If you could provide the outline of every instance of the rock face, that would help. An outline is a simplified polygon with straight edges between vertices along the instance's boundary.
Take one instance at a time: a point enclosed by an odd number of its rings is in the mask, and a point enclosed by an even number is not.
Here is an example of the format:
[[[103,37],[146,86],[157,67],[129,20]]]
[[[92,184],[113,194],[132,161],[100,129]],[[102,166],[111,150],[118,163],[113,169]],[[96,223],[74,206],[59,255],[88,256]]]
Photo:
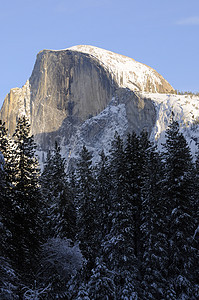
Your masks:
[[[77,144],[76,140],[87,141],[87,144],[100,143],[103,132],[112,129],[110,136],[113,135],[117,125],[110,125],[110,119],[115,124],[120,122],[117,117],[125,118],[126,121],[121,124],[123,134],[134,129],[138,134],[144,127],[151,133],[156,121],[156,112],[155,107],[152,101],[138,95],[136,91],[145,92],[171,92],[173,89],[166,80],[153,69],[135,61],[130,58],[91,46],[78,46],[63,50],[58,51],[48,50],[44,50],[39,53],[31,76],[25,85],[20,89],[12,89],[6,97],[0,113],[0,118],[5,121],[10,134],[14,132],[18,117],[22,114],[26,114],[30,120],[32,133],[41,150],[45,151],[53,146],[55,139],[61,143],[63,148],[67,146],[70,150]],[[102,119],[98,117],[101,113]]]
[[[17,119],[21,114],[27,115],[29,119],[30,117],[30,88],[29,81],[27,81],[25,85],[21,88],[15,88],[11,89],[9,94],[7,94],[0,112],[0,119],[1,119],[6,122],[6,126],[8,129],[9,134],[13,134],[14,131],[16,127],[16,123]]]
[[[107,71],[105,71],[95,59],[90,59],[89,55],[72,51],[51,51],[45,50],[38,54],[35,66],[31,78],[30,76],[31,93],[31,121],[34,134],[38,133],[36,128],[42,128],[42,132],[51,132],[59,129],[63,121],[67,117],[72,117],[81,122],[104,109],[110,101],[113,93],[114,86]]]
[[[88,54],[94,58],[98,59],[109,72],[115,80],[120,87],[127,88],[134,91],[145,92],[169,93],[174,90],[170,84],[159,74],[155,70],[148,66],[138,62],[131,58],[118,54],[99,48],[91,46],[84,45],[80,45],[69,48],[70,50],[77,51]]]
[[[64,156],[73,159],[77,158],[84,143],[94,155],[93,161],[99,160],[99,153],[103,149],[107,154],[109,150],[116,131],[123,137],[129,132],[135,131],[138,135],[143,129],[151,133],[154,127],[156,120],[156,112],[155,107],[152,101],[143,97],[136,96],[132,91],[120,88],[115,91],[115,96],[106,108],[99,114],[85,121],[78,129],[76,133],[67,145],[66,149],[64,151]]]

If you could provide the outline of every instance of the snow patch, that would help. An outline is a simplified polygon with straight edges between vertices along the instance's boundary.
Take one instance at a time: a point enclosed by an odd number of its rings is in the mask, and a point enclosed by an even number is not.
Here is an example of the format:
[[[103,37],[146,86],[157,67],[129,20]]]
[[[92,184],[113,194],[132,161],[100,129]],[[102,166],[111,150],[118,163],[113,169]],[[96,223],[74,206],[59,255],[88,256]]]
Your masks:
[[[23,116],[25,115],[30,121],[30,87],[29,80],[27,80],[25,84],[22,88],[16,88],[11,90],[13,94],[18,94],[18,105],[19,109],[18,112],[18,116]]]

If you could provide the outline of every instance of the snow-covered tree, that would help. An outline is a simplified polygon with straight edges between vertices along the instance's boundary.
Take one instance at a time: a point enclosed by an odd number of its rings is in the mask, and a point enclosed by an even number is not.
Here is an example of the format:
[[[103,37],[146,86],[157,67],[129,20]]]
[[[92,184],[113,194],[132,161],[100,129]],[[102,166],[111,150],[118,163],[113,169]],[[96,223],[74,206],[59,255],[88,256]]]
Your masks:
[[[114,273],[109,270],[108,269],[105,264],[97,258],[96,261],[96,265],[94,269],[92,270],[92,274],[89,281],[87,285],[88,294],[90,298],[90,299],[101,300],[105,300],[110,299],[112,300],[117,299],[116,294],[116,289],[114,281]]]
[[[9,259],[9,252],[11,240],[11,232],[9,231],[10,225],[9,227],[11,215],[12,209],[12,202],[10,198],[10,193],[11,183],[8,176],[8,165],[10,150],[10,145],[9,140],[7,136],[7,131],[5,127],[5,123],[0,122],[0,299],[17,299],[16,291],[17,287],[17,283],[18,279]]]
[[[101,243],[105,236],[110,232],[112,220],[111,219],[111,186],[112,188],[111,179],[111,173],[110,171],[108,157],[106,156],[105,155],[103,151],[100,154],[100,160],[97,165],[96,172],[96,192],[95,196],[96,202],[95,200],[96,213],[95,217],[96,229],[96,234],[98,238],[98,243],[99,247],[101,247]]]
[[[7,129],[5,127],[5,123],[2,123],[0,119],[0,191],[1,189],[0,198],[1,207],[0,210],[0,215],[2,218],[2,222],[7,223],[7,217],[10,213],[11,211],[12,201],[12,197],[11,192],[13,175],[14,171],[12,167],[11,160],[11,141],[8,137],[7,133]]]
[[[193,166],[191,153],[187,143],[183,135],[180,131],[178,122],[173,118],[166,132],[166,142],[164,146],[165,174],[165,184],[164,189],[165,193],[164,197],[167,205],[167,222],[165,225],[168,231],[168,242],[169,250],[168,255],[169,259],[168,264],[168,275],[171,283],[175,290],[177,297],[191,297],[194,284],[192,276],[197,260],[196,251],[193,247],[192,240],[195,228],[195,222],[192,209],[193,207]]]
[[[73,244],[72,241],[65,238],[60,238],[52,238],[47,241],[42,247],[42,258],[41,260],[42,268],[39,272],[39,275],[43,280],[46,286],[49,284],[51,285],[51,292],[49,292],[49,297],[56,299],[56,297],[61,298],[62,293],[67,293],[66,285],[70,278],[78,272],[82,268],[83,258],[78,244]]]
[[[162,187],[163,169],[160,157],[154,145],[149,141],[147,132],[142,132],[140,138],[142,152],[142,157],[144,169],[143,183],[141,193],[141,207],[140,220],[141,224],[140,227],[141,231],[142,273],[142,284],[143,290],[142,299],[149,299],[164,298],[164,288],[167,274],[165,270],[167,266],[167,247],[165,229],[165,219],[166,209],[164,201],[162,201]]]
[[[13,138],[14,140],[14,147],[12,150],[11,162],[14,170],[12,193],[12,210],[10,213],[10,218],[12,221],[9,225],[9,229],[12,235],[11,260],[14,266],[20,273],[26,282],[33,279],[35,275],[35,267],[38,260],[39,247],[42,240],[41,227],[42,225],[40,212],[41,196],[39,182],[39,169],[37,160],[35,157],[35,144],[32,136],[30,136],[30,125],[25,116],[20,118],[19,118]]]
[[[6,252],[8,246],[7,241],[6,227],[7,221],[7,206],[6,183],[5,179],[4,162],[4,158],[1,152],[0,153],[0,245],[1,243],[0,255],[3,255],[4,252]]]
[[[43,299],[47,299],[49,292],[51,288],[51,287],[50,283],[49,285],[45,287],[41,287],[41,288],[37,286],[37,283],[35,279],[34,285],[30,287],[25,286],[22,290],[23,290],[23,300],[38,300],[42,298]]]
[[[0,299],[7,300],[18,299],[17,294],[16,292],[17,288],[18,279],[16,274],[14,270],[11,266],[7,259],[1,256],[0,257]],[[0,226],[1,228],[1,224],[0,222]]]
[[[61,153],[61,149],[56,142],[55,147],[53,151],[48,153],[43,172],[41,178],[42,191],[44,200],[46,205],[46,230],[47,228],[46,235],[49,237],[65,237],[70,239],[75,240],[76,228],[76,213],[74,205],[73,197],[67,177],[65,170],[65,158],[62,157]]]
[[[87,261],[88,274],[94,266],[96,252],[98,251],[96,243],[96,239],[95,235],[96,231],[95,216],[95,185],[93,173],[92,162],[92,155],[85,146],[83,146],[78,163],[77,172],[77,180],[78,188],[77,192],[78,202],[78,235],[77,237],[80,242],[80,248],[83,254]]]
[[[125,156],[125,168],[124,172],[125,178],[125,188],[126,198],[127,198],[131,208],[132,218],[132,230],[133,240],[132,240],[134,251],[135,256],[139,258],[140,252],[140,222],[141,200],[141,190],[143,182],[143,168],[144,166],[143,161],[143,157],[142,155],[144,151],[140,146],[140,141],[138,137],[134,131],[132,134],[128,134],[127,139],[124,150]]]
[[[85,284],[82,284],[79,289],[76,299],[77,300],[91,300],[88,295],[87,288],[87,286],[83,285]]]
[[[120,287],[119,294],[117,297],[118,300],[118,298],[122,300],[138,300],[139,298],[138,288],[137,285],[137,281],[134,276],[134,274],[128,271],[125,272],[124,280],[124,284]]]
[[[8,133],[6,128],[5,126],[5,122],[2,122],[0,119],[0,149],[1,153],[4,157],[5,160],[7,160],[9,156],[10,152],[9,151],[9,143],[10,141],[8,137]]]
[[[138,271],[137,258],[135,254],[134,233],[135,232],[134,215],[132,204],[129,200],[129,191],[126,184],[127,168],[124,149],[123,142],[120,136],[116,134],[111,151],[110,166],[112,186],[111,193],[111,211],[112,225],[110,231],[106,236],[102,244],[102,252],[103,258],[108,268],[116,274],[114,281],[117,288],[117,295],[121,288],[125,283],[125,275],[127,271],[132,272],[136,278]]]

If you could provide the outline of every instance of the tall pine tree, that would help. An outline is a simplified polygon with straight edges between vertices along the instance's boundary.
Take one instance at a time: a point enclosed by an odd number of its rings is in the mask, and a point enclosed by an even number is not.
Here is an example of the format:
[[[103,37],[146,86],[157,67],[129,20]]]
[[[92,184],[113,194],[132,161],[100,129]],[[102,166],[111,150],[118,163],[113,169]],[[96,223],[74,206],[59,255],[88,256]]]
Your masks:
[[[47,229],[46,233],[47,237],[65,237],[69,239],[75,240],[76,230],[76,214],[72,190],[68,181],[65,169],[65,159],[61,155],[61,149],[59,145],[55,141],[55,147],[53,151],[48,153],[43,172],[41,177],[41,181],[43,196],[46,206],[46,219]]]
[[[20,118],[19,118],[13,138],[14,140],[14,147],[12,151],[11,163],[14,168],[14,172],[12,192],[13,201],[12,205],[11,218],[13,222],[11,224],[9,229],[12,235],[12,247],[11,260],[14,266],[26,283],[29,283],[36,278],[36,267],[38,263],[40,243],[42,242],[40,206],[41,196],[39,182],[39,171],[37,159],[35,157],[35,144],[32,136],[30,136],[30,124],[25,116]]]
[[[161,159],[154,145],[149,141],[147,132],[142,132],[140,136],[140,143],[142,154],[142,180],[143,182],[141,192],[141,204],[140,223],[141,234],[142,270],[142,299],[164,299],[164,290],[166,278],[167,256],[167,248],[165,230],[165,222],[164,224],[166,209],[165,204],[162,200],[162,183],[163,171]]]
[[[178,122],[174,120],[174,116],[172,117],[171,123],[166,131],[166,142],[164,146],[165,172],[165,184],[164,189],[165,195],[165,200],[167,204],[167,218],[168,238],[168,243],[169,251],[168,255],[169,259],[168,264],[168,273],[170,285],[168,289],[168,296],[171,293],[175,293],[177,298],[190,299],[193,295],[194,286],[195,284],[192,277],[193,271],[197,262],[196,253],[192,246],[192,239],[194,232],[195,222],[192,209],[193,207],[193,166],[191,153],[187,143],[183,135],[180,131]]]
[[[100,160],[97,165],[96,172],[96,204],[95,202],[96,209],[96,213],[95,220],[97,232],[96,233],[98,237],[98,246],[100,247],[102,241],[106,235],[110,232],[111,226],[111,186],[112,188],[111,181],[111,175],[108,158],[103,151],[100,154]]]
[[[78,188],[77,192],[78,202],[78,235],[77,237],[80,242],[80,248],[83,254],[87,261],[87,268],[88,274],[84,275],[90,275],[91,270],[94,266],[96,254],[98,250],[97,247],[95,233],[96,233],[95,212],[96,205],[95,204],[95,182],[93,174],[92,159],[92,155],[85,146],[83,146],[78,163],[77,170],[77,178]]]
[[[112,226],[103,243],[103,257],[108,267],[115,275],[114,281],[117,288],[117,297],[121,299],[125,286],[125,293],[127,293],[127,285],[128,287],[128,293],[136,293],[137,287],[137,268],[138,268],[134,245],[134,225],[132,204],[129,200],[126,180],[127,164],[124,149],[123,141],[120,136],[116,133],[111,150],[110,167],[112,185],[111,194],[112,203],[111,208]],[[129,278],[131,285],[127,284]]]

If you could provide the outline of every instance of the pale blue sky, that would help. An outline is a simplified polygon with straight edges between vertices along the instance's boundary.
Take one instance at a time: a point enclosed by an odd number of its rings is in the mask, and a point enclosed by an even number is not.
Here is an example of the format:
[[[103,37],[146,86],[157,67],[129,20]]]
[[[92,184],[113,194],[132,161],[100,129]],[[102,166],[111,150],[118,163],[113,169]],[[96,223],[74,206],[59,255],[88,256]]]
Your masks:
[[[171,83],[175,89],[199,91],[199,0],[98,0],[0,0],[0,107],[10,88],[21,87],[30,76],[34,65],[37,53],[44,49],[62,49],[81,44],[93,45],[131,57],[154,68]]]

